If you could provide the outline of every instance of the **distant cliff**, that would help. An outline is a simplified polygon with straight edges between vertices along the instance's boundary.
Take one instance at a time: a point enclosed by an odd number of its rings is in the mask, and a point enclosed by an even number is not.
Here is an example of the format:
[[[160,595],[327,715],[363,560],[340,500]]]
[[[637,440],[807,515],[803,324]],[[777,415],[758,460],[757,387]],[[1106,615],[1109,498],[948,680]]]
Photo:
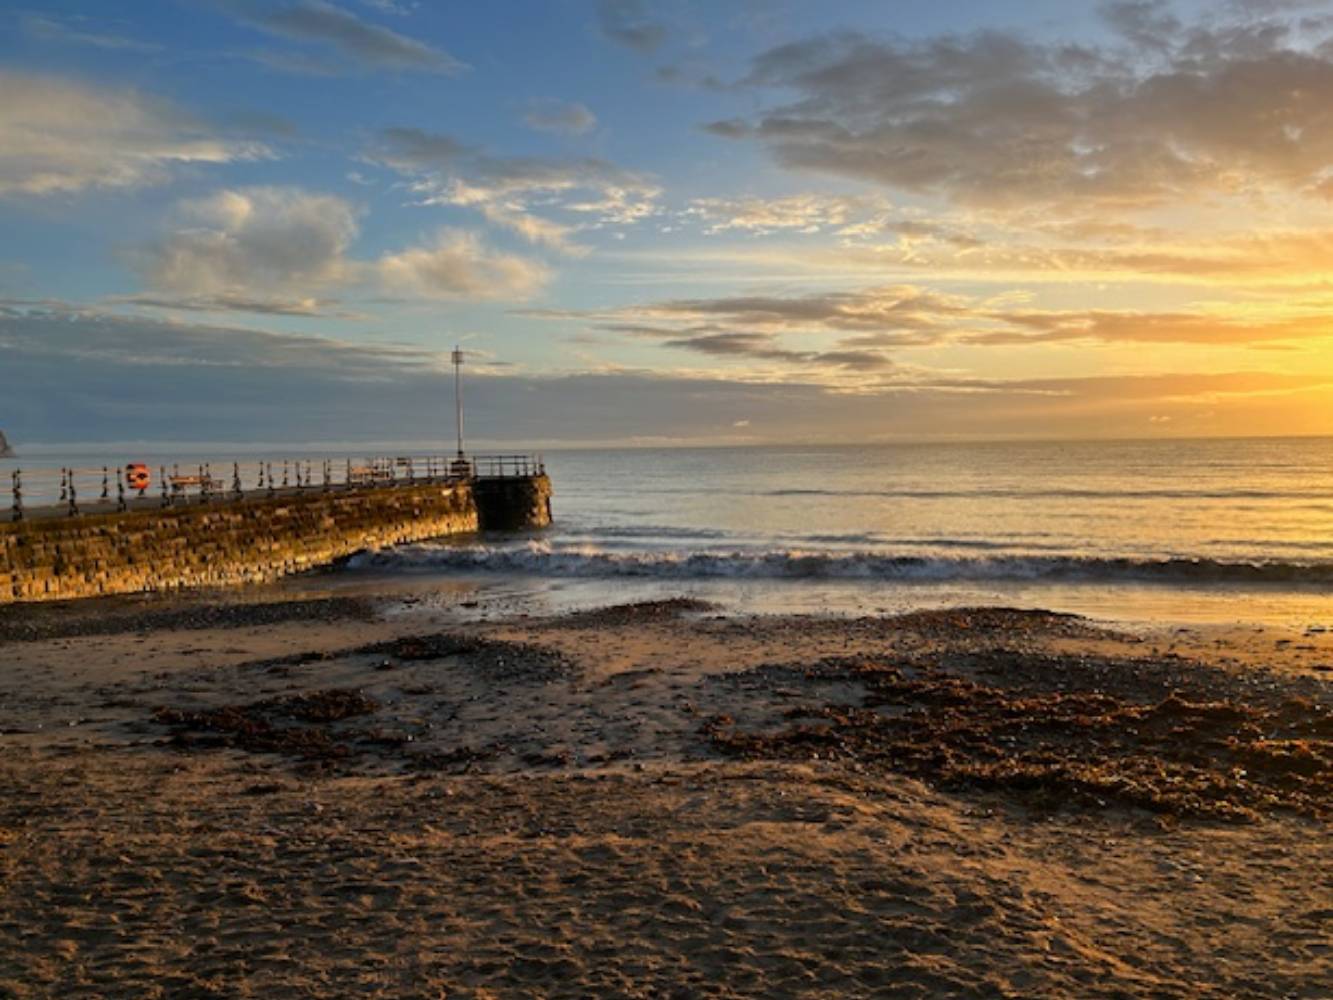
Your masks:
[[[8,457],[12,457],[14,453],[12,449],[9,445],[5,437],[4,433],[0,430],[0,458]]]

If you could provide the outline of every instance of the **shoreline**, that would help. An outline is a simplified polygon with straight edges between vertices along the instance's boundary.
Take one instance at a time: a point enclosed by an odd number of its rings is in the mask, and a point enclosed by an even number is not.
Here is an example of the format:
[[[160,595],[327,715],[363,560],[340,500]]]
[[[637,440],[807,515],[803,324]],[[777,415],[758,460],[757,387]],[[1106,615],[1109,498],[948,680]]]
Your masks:
[[[262,584],[0,605],[0,643],[117,634],[136,631],[260,627],[311,618],[327,622],[390,620],[399,628],[465,628],[572,618],[612,605],[694,600],[709,606],[711,614],[733,619],[776,622],[788,619],[851,623],[966,608],[1016,609],[1085,620],[1094,626],[1139,637],[1150,650],[1247,667],[1264,666],[1285,672],[1333,676],[1333,619],[1315,612],[1271,618],[1231,604],[1213,615],[1190,612],[1197,595],[1164,585],[1148,588],[1157,602],[1149,607],[1138,602],[1132,589],[1121,586],[1101,589],[1091,612],[1078,600],[1029,601],[1022,598],[1059,596],[1017,588],[1018,593],[975,592],[918,585],[900,588],[866,587],[854,603],[836,604],[819,590],[795,581],[682,585],[678,580],[563,580],[508,574],[365,574],[343,570],[317,570]],[[1127,613],[1109,613],[1117,605],[1128,607]],[[1003,599],[972,601],[977,596]]]
[[[0,800],[0,990],[20,997],[366,993],[373,996],[782,995],[1322,996],[1333,979],[1327,932],[1333,888],[1323,855],[1333,815],[1333,719],[1323,633],[1300,642],[1271,627],[1129,630],[1052,612],[981,608],[858,617],[734,615],[696,598],[591,608],[543,618],[476,606],[465,591],[437,604],[391,594],[294,597],[277,588],[259,602],[202,595],[68,605],[0,615]]]

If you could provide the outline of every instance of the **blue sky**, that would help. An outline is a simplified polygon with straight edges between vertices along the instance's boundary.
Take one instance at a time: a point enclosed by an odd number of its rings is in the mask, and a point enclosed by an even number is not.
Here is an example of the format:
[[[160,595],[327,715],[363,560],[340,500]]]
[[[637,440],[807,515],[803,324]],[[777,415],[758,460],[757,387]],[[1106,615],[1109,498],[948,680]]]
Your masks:
[[[1333,4],[1297,0],[870,3],[567,0],[489,5],[398,0],[146,0],[135,3],[0,3],[0,417],[10,437],[29,441],[434,439],[431,399],[453,342],[467,346],[483,438],[495,442],[699,443],[950,437],[1333,432],[1329,312],[1333,289]],[[248,399],[266,385],[265,405],[189,407],[190,400]],[[116,385],[149,385],[153,402],[127,405]]]

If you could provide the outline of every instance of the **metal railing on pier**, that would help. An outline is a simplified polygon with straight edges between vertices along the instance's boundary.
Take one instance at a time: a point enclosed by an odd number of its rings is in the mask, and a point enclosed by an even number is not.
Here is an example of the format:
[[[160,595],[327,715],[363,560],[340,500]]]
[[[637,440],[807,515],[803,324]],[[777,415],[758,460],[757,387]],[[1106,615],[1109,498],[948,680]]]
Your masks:
[[[546,473],[541,455],[521,454],[499,454],[497,455],[478,455],[471,458],[474,470],[474,477],[484,479],[495,478],[528,477]]]
[[[545,473],[541,455],[507,454],[463,457],[434,455],[379,456],[364,458],[295,458],[268,460],[152,464],[140,461],[112,466],[13,469],[10,475],[10,520],[89,514],[348,490],[531,476]]]

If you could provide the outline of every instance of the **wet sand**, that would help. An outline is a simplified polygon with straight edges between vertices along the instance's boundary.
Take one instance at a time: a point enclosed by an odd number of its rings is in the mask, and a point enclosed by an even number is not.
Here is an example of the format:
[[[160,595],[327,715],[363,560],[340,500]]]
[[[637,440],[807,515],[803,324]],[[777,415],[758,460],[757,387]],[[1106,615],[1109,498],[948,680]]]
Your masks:
[[[1333,994],[1333,880],[1327,860],[1333,800],[1332,640],[1322,631],[1208,627],[1132,630],[1049,613],[980,609],[856,619],[727,616],[685,599],[565,615],[466,623],[446,608],[411,611],[365,598],[286,602],[122,602],[0,612],[0,996],[752,997],[811,996],[1325,997]]]

